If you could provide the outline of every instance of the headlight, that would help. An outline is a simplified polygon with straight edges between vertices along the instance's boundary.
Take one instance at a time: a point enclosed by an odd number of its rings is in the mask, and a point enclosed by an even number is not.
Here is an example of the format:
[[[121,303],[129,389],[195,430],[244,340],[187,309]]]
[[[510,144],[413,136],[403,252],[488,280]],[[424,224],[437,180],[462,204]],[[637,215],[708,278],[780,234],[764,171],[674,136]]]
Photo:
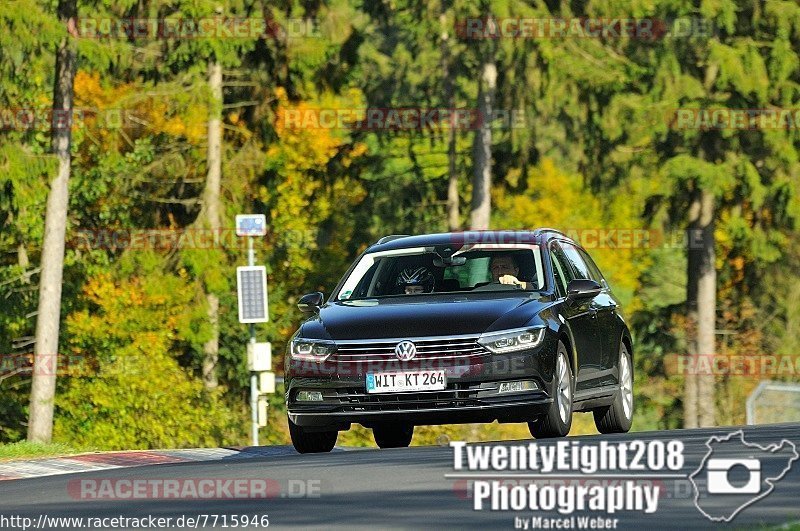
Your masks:
[[[336,349],[336,344],[332,341],[308,339],[297,338],[291,341],[290,348],[292,358],[300,360],[323,361],[329,357]]]
[[[540,327],[536,328],[524,328],[484,333],[479,338],[477,342],[493,353],[505,353],[531,349],[537,347],[543,340],[545,333],[545,328]]]

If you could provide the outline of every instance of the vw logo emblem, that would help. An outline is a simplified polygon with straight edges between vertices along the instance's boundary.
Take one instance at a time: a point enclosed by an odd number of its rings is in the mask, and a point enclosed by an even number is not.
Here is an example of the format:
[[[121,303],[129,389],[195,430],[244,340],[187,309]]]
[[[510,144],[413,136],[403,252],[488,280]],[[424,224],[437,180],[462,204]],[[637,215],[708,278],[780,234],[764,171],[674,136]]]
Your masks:
[[[396,345],[395,350],[395,354],[398,359],[402,361],[406,361],[410,360],[414,358],[416,354],[416,347],[414,343],[408,340],[404,340]]]

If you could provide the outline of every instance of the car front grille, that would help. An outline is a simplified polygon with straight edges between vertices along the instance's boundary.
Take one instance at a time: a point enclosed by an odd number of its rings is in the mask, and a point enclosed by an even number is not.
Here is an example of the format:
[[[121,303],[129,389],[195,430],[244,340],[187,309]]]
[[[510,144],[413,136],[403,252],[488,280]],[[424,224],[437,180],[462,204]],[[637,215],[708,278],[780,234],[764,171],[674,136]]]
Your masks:
[[[477,342],[478,336],[458,336],[456,337],[443,337],[415,338],[409,339],[416,345],[416,353],[415,360],[435,360],[458,359],[478,357],[489,352]],[[390,340],[337,341],[337,351],[331,356],[330,360],[344,362],[379,362],[398,361],[395,352],[395,346],[404,339],[393,339]]]
[[[336,390],[336,397],[339,402],[341,411],[353,412],[374,411],[393,411],[464,407],[474,407],[481,404],[477,397],[480,390],[479,384],[470,388],[465,384],[445,390],[401,393],[375,394],[366,394],[363,389],[353,388],[344,388]]]

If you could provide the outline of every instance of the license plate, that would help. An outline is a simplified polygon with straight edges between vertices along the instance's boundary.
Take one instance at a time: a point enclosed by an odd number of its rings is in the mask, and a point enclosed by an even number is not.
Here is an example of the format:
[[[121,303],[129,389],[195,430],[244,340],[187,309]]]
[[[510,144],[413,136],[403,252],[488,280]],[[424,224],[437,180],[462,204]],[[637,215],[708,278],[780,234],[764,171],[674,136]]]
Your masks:
[[[427,370],[425,371],[402,372],[386,373],[368,373],[366,380],[368,393],[378,393],[445,390],[446,386],[446,376],[444,370]]]

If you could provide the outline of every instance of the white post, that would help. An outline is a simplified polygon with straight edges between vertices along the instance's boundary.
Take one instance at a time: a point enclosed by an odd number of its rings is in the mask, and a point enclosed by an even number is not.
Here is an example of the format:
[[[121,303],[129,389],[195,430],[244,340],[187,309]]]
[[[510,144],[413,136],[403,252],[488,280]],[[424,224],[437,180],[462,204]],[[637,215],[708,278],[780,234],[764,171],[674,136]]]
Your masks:
[[[253,237],[266,235],[266,220],[264,214],[244,214],[236,216],[236,232],[237,236],[247,237],[248,247],[248,267],[237,267],[237,288],[239,299],[239,322],[248,324],[249,332],[248,355],[248,363],[247,367],[250,372],[251,441],[252,446],[259,446],[259,397],[260,393],[259,372],[260,368],[255,363],[256,341],[255,322],[268,322],[266,282],[266,267],[255,267],[255,254]],[[256,280],[244,281],[245,270],[252,274],[254,269],[260,276],[261,286],[249,285]],[[252,293],[252,289],[263,289],[263,310],[259,311],[251,306],[257,303],[259,294]],[[254,296],[256,300],[247,299]],[[245,288],[251,292],[245,293]],[[253,359],[250,358],[252,352]]]
[[[251,428],[251,442],[252,446],[259,446],[258,406],[258,378],[257,373],[251,371],[250,384]],[[248,266],[255,266],[255,255],[252,236],[248,236]],[[255,333],[255,324],[249,324],[250,340],[250,344],[255,344],[256,340]]]

